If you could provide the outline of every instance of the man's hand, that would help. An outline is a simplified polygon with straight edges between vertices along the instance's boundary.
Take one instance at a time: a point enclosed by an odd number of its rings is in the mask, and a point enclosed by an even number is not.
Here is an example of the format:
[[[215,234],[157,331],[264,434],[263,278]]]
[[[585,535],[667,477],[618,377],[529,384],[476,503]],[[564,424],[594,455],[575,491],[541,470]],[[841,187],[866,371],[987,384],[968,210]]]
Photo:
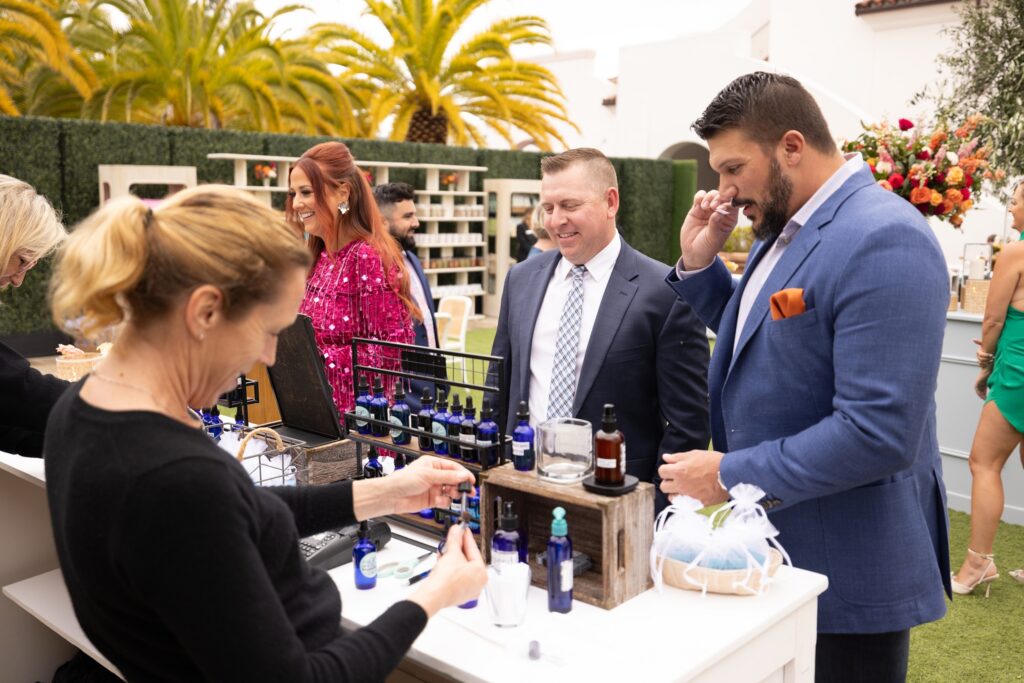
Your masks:
[[[658,473],[662,480],[660,488],[670,498],[675,495],[682,494],[700,500],[705,506],[728,501],[729,493],[719,485],[719,467],[724,454],[719,452],[702,450],[691,451],[663,455],[665,464],[659,467]]]
[[[697,192],[694,198],[693,205],[685,218],[680,231],[680,242],[683,265],[687,271],[702,269],[712,263],[737,224],[739,209],[731,205],[732,191],[727,196],[719,194],[716,189],[709,192],[701,191]]]

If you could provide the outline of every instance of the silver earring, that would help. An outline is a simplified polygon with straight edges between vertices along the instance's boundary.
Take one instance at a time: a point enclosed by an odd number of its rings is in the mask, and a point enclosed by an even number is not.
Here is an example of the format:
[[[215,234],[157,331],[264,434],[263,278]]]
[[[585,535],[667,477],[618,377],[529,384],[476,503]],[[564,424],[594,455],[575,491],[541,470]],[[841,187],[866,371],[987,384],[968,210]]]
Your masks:
[[[347,214],[349,210],[349,205],[347,201],[340,203],[338,207],[338,212],[343,215]]]

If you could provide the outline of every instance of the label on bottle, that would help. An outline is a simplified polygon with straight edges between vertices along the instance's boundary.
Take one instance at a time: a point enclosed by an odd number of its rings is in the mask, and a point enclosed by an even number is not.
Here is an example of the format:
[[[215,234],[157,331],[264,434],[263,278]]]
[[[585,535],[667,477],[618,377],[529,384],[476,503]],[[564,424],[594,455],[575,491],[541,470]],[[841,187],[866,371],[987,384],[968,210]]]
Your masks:
[[[462,511],[461,499],[453,499],[450,508],[451,512],[456,515],[460,515]]]
[[[570,558],[561,562],[561,585],[560,589],[562,592],[571,591],[573,588],[573,560]]]
[[[359,417],[370,417],[370,411],[366,407],[358,404],[355,408],[355,414]],[[367,426],[368,422],[364,420],[358,420],[357,418],[356,423],[357,427],[362,428]]]
[[[627,456],[626,455],[626,445],[624,441],[621,445],[621,460],[620,464],[622,476],[625,477]]]
[[[431,431],[436,436],[448,436],[446,426],[439,422],[433,422]],[[434,445],[435,449],[447,447],[447,443],[439,439],[434,439]]]
[[[513,565],[519,562],[519,556],[517,551],[503,551],[492,549],[491,556],[491,564],[499,570],[503,567]]]
[[[513,441],[512,445],[513,455],[516,456],[521,456],[525,455],[528,450],[531,450],[531,446],[530,442],[524,441]]]
[[[393,413],[389,420],[390,423],[399,427],[403,427],[407,426],[405,422]],[[390,435],[393,440],[400,439],[405,432],[401,429],[390,429]]]
[[[459,436],[460,443],[461,442],[469,445],[473,445],[477,442],[473,433],[464,433]]]
[[[477,446],[484,447],[489,447],[494,445],[494,441],[489,438],[477,438],[476,441]]]
[[[615,459],[605,458],[596,458],[596,467],[603,469],[612,469],[616,468],[616,463]]]
[[[377,563],[376,552],[369,552],[359,561],[359,570],[365,577],[369,578],[376,577],[377,573]]]

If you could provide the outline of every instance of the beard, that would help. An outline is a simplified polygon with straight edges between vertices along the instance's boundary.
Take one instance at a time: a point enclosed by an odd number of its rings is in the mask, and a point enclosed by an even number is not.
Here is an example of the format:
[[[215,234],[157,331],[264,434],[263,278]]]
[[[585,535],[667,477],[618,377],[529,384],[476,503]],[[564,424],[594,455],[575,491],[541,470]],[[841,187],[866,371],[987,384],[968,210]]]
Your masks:
[[[403,236],[392,231],[391,230],[391,235],[398,243],[403,250],[410,251],[415,251],[416,245],[414,234],[410,231]]]
[[[757,239],[764,241],[778,237],[789,221],[788,208],[793,189],[792,181],[782,171],[781,167],[776,159],[772,158],[770,162],[767,196],[766,200],[760,204],[761,214],[761,219],[752,225],[752,231]],[[735,198],[732,204],[739,206],[755,204],[754,200]]]

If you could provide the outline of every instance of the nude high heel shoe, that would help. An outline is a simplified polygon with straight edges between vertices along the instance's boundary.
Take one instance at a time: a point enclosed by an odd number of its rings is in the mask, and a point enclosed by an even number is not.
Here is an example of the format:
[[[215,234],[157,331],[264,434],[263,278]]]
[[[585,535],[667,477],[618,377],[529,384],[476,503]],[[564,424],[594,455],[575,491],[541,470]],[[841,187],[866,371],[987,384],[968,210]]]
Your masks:
[[[980,553],[968,548],[968,553],[988,561],[983,570],[979,579],[971,584],[962,584],[958,582],[955,575],[951,573],[951,580],[953,592],[957,594],[964,595],[970,594],[979,586],[985,584],[985,597],[988,598],[990,593],[991,583],[1000,577],[998,572],[990,576],[986,576],[989,570],[995,568],[994,555]]]

